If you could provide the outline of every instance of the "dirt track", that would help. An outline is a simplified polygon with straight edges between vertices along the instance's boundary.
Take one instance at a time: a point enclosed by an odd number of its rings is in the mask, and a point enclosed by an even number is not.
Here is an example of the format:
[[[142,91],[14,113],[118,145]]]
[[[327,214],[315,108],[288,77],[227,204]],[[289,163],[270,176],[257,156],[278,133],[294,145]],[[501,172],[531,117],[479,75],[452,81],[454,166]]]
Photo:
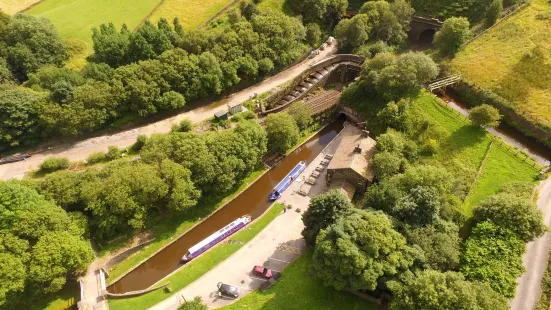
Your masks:
[[[48,157],[52,156],[65,157],[72,161],[77,161],[86,159],[89,154],[98,151],[106,151],[108,146],[127,147],[131,145],[135,142],[138,135],[144,135],[148,136],[154,133],[168,132],[174,124],[185,118],[189,119],[196,123],[203,121],[213,116],[215,112],[225,109],[227,104],[244,102],[256,93],[259,94],[270,90],[292,79],[313,64],[336,52],[335,43],[314,58],[305,60],[298,64],[286,70],[255,85],[222,99],[225,104],[221,105],[219,101],[207,106],[195,109],[151,124],[114,134],[95,137],[40,153],[34,154],[32,157],[25,161],[10,164],[0,165],[0,179],[5,180],[15,178],[21,179],[29,172],[37,169],[40,164]]]

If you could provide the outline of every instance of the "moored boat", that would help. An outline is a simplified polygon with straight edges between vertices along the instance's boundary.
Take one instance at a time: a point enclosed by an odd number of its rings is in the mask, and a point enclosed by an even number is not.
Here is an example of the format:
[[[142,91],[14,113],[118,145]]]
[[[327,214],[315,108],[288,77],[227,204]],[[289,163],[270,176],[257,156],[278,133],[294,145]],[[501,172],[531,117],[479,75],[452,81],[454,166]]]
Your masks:
[[[273,201],[279,198],[284,191],[291,185],[293,181],[297,179],[300,175],[306,168],[306,162],[302,161],[301,161],[289,172],[281,182],[277,185],[276,186],[270,194],[269,197],[270,201]]]
[[[210,248],[239,230],[251,222],[251,215],[246,215],[237,219],[232,222],[195,245],[190,248],[187,253],[182,257],[181,262],[186,263],[195,258]]]

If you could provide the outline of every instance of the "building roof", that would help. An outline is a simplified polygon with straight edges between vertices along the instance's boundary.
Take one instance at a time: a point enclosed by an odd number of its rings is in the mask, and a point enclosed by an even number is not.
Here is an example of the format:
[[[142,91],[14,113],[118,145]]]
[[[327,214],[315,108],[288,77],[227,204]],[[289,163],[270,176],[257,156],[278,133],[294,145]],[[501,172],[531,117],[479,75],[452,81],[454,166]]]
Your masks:
[[[217,117],[220,117],[225,115],[229,112],[226,110],[221,110],[223,111],[219,111],[213,114]]]
[[[374,175],[373,168],[371,162],[373,155],[374,157],[376,142],[371,138],[365,136],[360,129],[347,122],[342,133],[343,136],[334,155],[328,167],[329,170],[351,169],[369,181],[373,181]],[[360,152],[355,151],[356,147],[360,148]]]
[[[344,194],[349,200],[352,200],[354,196],[356,190],[356,186],[349,181],[345,179],[337,179],[339,180],[332,181],[329,187],[329,191],[334,189],[338,190]]]

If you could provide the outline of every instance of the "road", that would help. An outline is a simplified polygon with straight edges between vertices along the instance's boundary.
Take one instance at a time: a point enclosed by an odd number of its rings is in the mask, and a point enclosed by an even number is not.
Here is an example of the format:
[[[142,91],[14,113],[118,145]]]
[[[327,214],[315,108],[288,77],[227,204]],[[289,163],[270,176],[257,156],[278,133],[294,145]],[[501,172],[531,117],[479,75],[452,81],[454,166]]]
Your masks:
[[[239,287],[241,292],[240,298],[259,287],[265,280],[251,274],[252,268],[256,265],[261,265],[281,272],[307,248],[301,234],[304,227],[301,218],[302,214],[294,211],[298,207],[303,211],[307,209],[310,199],[327,190],[325,183],[325,170],[318,176],[318,182],[312,188],[307,196],[302,196],[296,192],[302,184],[301,179],[291,185],[282,195],[279,201],[293,206],[292,210],[287,211],[276,218],[251,241],[231,256],[197,280],[149,309],[155,310],[176,309],[183,299],[190,300],[199,295],[210,308],[216,308],[225,306],[235,301],[230,299],[217,296],[217,283],[221,282]],[[333,154],[343,135],[339,134],[309,165],[303,173],[304,176],[309,176],[327,153]]]
[[[527,251],[524,256],[523,260],[526,271],[521,277],[517,279],[518,284],[515,297],[510,303],[511,310],[534,310],[539,299],[541,290],[541,281],[546,268],[551,247],[551,231],[543,236],[531,242],[527,246]],[[551,177],[540,184],[537,204],[544,214],[544,221],[547,226],[551,226]]]
[[[131,145],[135,142],[138,135],[144,135],[149,136],[153,133],[158,133],[169,132],[173,124],[177,123],[183,119],[187,118],[196,123],[201,122],[210,118],[217,112],[226,109],[227,104],[244,102],[256,93],[258,94],[266,92],[292,79],[315,63],[327,57],[336,53],[336,44],[332,44],[318,55],[311,59],[307,59],[295,65],[280,73],[244,90],[234,93],[223,99],[210,105],[202,107],[147,125],[113,134],[90,138],[76,143],[64,145],[51,150],[35,154],[30,158],[25,161],[2,165],[0,165],[0,179],[5,180],[14,178],[21,179],[29,172],[37,169],[46,158],[51,156],[66,157],[71,161],[77,161],[86,159],[90,153],[101,151],[107,151],[108,146],[116,146],[120,148],[124,148]]]

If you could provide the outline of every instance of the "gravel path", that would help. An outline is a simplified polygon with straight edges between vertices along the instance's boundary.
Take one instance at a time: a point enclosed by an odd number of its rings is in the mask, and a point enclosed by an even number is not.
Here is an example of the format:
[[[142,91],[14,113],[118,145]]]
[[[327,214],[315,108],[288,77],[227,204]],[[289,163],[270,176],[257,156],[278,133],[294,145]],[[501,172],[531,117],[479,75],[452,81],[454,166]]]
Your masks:
[[[333,44],[312,59],[307,59],[272,77],[265,80],[260,83],[238,92],[210,105],[192,110],[151,124],[113,134],[90,138],[76,143],[61,146],[51,150],[35,154],[30,158],[25,161],[2,165],[0,165],[0,179],[5,180],[14,178],[21,179],[29,172],[37,169],[40,164],[48,157],[52,156],[65,157],[72,161],[77,161],[86,159],[90,153],[101,151],[107,151],[108,146],[116,146],[120,148],[128,147],[134,143],[138,135],[144,135],[149,136],[153,133],[161,133],[170,131],[172,125],[180,121],[186,117],[196,123],[203,121],[211,117],[218,111],[226,109],[227,104],[244,102],[256,93],[260,94],[270,90],[292,79],[313,64],[327,57],[336,53],[336,44]]]

